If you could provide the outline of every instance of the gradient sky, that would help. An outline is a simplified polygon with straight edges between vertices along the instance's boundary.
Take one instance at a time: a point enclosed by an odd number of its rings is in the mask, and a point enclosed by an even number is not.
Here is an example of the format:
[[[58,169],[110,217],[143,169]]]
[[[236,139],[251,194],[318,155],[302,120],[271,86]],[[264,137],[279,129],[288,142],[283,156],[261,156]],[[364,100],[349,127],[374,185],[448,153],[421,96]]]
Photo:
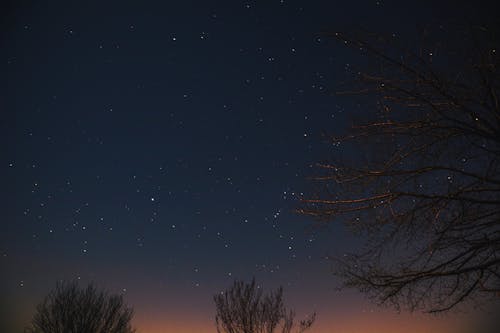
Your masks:
[[[369,104],[361,105],[353,98],[331,96],[341,82],[349,81],[355,54],[324,35],[326,31],[361,29],[413,38],[420,27],[430,24],[481,23],[493,17],[491,8],[478,8],[475,2],[459,7],[451,1],[434,5],[425,1],[296,1],[283,0],[235,1],[23,1],[2,2],[0,37],[0,95],[2,152],[0,156],[1,200],[0,266],[1,276],[0,331],[19,331],[28,323],[37,303],[60,280],[91,282],[122,295],[136,309],[134,323],[139,332],[214,332],[212,295],[229,287],[234,279],[255,279],[269,289],[284,285],[286,302],[302,316],[316,310],[318,319],[311,332],[377,333],[452,332],[470,318],[466,315],[432,318],[422,315],[397,314],[388,309],[381,310],[354,291],[338,291],[339,282],[331,274],[331,264],[324,256],[353,250],[361,243],[339,225],[320,230],[311,228],[312,221],[293,214],[297,195],[310,189],[305,178],[313,172],[309,166],[333,153],[321,140],[321,131],[333,133],[347,128],[352,112],[371,112]]]

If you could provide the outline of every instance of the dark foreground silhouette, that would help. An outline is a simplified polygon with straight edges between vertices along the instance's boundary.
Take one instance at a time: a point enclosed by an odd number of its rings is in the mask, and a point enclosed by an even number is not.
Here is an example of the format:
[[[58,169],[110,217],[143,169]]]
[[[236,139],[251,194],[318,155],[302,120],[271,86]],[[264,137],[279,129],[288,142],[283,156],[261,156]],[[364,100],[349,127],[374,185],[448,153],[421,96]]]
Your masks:
[[[58,283],[54,290],[49,293],[42,302],[38,305],[30,326],[25,329],[25,333],[66,333],[70,332],[79,333],[132,333],[136,331],[131,327],[131,322],[133,315],[133,310],[125,305],[122,296],[118,295],[110,295],[104,291],[98,290],[92,283],[85,288],[80,288],[76,282],[71,283]]]
[[[216,305],[216,322],[217,332],[222,333],[271,333],[276,332],[289,333],[293,331],[300,333],[310,328],[315,320],[315,312],[308,319],[295,323],[295,312],[286,308],[283,301],[283,289],[281,287],[274,291],[267,294],[263,294],[263,290],[255,284],[255,278],[249,284],[241,281],[235,281],[232,287],[224,292],[214,296],[214,300]]]

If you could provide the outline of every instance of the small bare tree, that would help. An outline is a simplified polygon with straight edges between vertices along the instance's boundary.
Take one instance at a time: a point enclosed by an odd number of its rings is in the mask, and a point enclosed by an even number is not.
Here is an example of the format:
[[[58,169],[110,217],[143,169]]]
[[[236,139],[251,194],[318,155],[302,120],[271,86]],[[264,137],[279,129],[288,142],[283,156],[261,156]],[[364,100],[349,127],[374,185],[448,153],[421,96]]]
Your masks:
[[[96,287],[91,284],[84,289],[78,287],[78,283],[59,283],[53,291],[38,305],[30,327],[26,328],[25,332],[30,333],[66,333],[70,332],[79,333],[132,333],[136,331],[131,327],[131,320],[134,312],[124,304],[122,296],[116,295],[109,295],[103,291],[99,291]]]
[[[414,310],[419,309],[431,312],[446,311],[473,301],[500,300],[500,113],[499,48],[498,39],[484,28],[463,31],[457,50],[435,42],[413,50],[397,47],[393,36],[386,38],[364,34],[362,38],[339,33],[333,36],[377,63],[376,70],[356,72],[360,84],[349,93],[376,96],[378,111],[364,114],[365,119],[352,127],[346,135],[327,137],[336,146],[344,147],[344,155],[318,164],[320,172],[314,179],[318,187],[314,194],[303,198],[299,213],[312,216],[321,223],[339,219],[366,236],[366,247],[357,253],[338,258],[336,263],[337,271],[348,286],[358,288],[381,303]],[[446,42],[451,43],[453,33],[445,33]]]
[[[240,281],[235,281],[232,287],[228,290],[220,294],[216,294],[214,297],[216,308],[216,317],[215,317],[217,332],[222,333],[275,333],[273,332],[290,333],[295,327],[297,332],[301,333],[311,327],[315,319],[315,313],[305,320],[298,322],[298,328],[294,320],[295,316],[294,311],[286,309],[283,302],[283,291],[282,286],[273,292],[263,295],[262,289],[258,287],[253,279],[251,283],[247,283]]]

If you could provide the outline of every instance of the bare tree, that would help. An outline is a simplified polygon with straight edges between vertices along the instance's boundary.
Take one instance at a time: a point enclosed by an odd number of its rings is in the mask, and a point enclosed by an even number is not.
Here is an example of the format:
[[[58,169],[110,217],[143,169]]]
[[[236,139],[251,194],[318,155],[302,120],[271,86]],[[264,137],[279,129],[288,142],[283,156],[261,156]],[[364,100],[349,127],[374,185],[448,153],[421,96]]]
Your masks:
[[[311,327],[315,319],[315,313],[311,315],[308,319],[300,321],[296,326],[295,319],[295,311],[286,309],[283,300],[283,291],[282,287],[268,294],[263,295],[262,289],[256,285],[254,278],[251,283],[247,283],[240,281],[235,281],[232,287],[228,290],[220,294],[216,294],[214,297],[216,308],[216,317],[215,317],[217,332],[234,333],[271,333],[275,332],[290,333],[295,327],[297,332],[301,333]]]
[[[357,72],[357,87],[347,92],[376,98],[376,107],[373,113],[366,112],[364,121],[356,124],[344,135],[327,137],[337,147],[343,147],[344,155],[318,164],[318,176],[312,179],[318,187],[312,195],[303,197],[299,213],[312,216],[322,224],[338,219],[365,236],[366,246],[357,253],[337,258],[336,271],[344,280],[346,286],[358,288],[380,303],[415,310],[438,312],[500,298],[500,91],[498,70],[500,49],[496,38],[485,28],[472,28],[460,34],[458,48],[433,42],[414,50],[398,47],[394,37],[385,38],[364,34],[362,38],[339,33],[332,35],[377,65],[375,70]],[[453,34],[446,32],[445,36],[451,44]]]
[[[116,295],[109,295],[103,291],[99,291],[96,287],[91,284],[84,289],[78,287],[77,283],[59,283],[53,291],[38,305],[30,327],[24,331],[28,333],[66,333],[70,332],[77,333],[132,333],[136,331],[131,328],[131,320],[134,312],[124,304],[122,296]]]

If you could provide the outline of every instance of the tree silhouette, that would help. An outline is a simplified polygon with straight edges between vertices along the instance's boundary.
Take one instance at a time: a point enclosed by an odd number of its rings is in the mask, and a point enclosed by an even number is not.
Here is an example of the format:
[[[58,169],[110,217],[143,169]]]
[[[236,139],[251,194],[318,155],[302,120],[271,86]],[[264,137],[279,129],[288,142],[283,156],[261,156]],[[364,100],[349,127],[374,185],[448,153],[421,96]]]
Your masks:
[[[215,317],[217,332],[234,333],[271,333],[275,332],[290,333],[295,327],[297,332],[303,332],[312,326],[315,319],[315,313],[311,315],[307,320],[300,321],[297,326],[294,320],[295,316],[294,311],[286,309],[283,302],[283,291],[282,287],[268,294],[264,294],[261,288],[257,286],[254,278],[251,283],[247,283],[240,281],[235,281],[232,287],[228,290],[220,294],[216,294],[214,297],[216,308],[216,317]]]
[[[90,284],[84,289],[79,287],[77,283],[58,283],[55,289],[49,293],[42,302],[38,305],[30,327],[24,331],[28,333],[66,333],[70,332],[77,333],[132,333],[136,331],[131,328],[131,320],[134,312],[124,304],[122,296],[116,295],[109,295],[103,291],[99,291],[94,285]]]
[[[312,178],[318,188],[312,195],[302,197],[299,213],[313,216],[321,224],[337,219],[345,222],[367,240],[363,250],[336,259],[336,271],[344,280],[346,286],[358,288],[382,304],[434,312],[447,311],[459,305],[464,306],[500,299],[500,94],[498,69],[500,49],[496,38],[484,27],[461,31],[456,48],[433,42],[414,51],[398,47],[393,36],[386,38],[364,34],[362,38],[340,33],[331,35],[377,64],[376,69],[356,73],[358,86],[345,93],[376,97],[376,111],[350,129],[347,134],[326,138],[336,146],[343,146],[349,153],[318,164],[318,176]],[[444,31],[446,41],[452,43],[454,34]]]

